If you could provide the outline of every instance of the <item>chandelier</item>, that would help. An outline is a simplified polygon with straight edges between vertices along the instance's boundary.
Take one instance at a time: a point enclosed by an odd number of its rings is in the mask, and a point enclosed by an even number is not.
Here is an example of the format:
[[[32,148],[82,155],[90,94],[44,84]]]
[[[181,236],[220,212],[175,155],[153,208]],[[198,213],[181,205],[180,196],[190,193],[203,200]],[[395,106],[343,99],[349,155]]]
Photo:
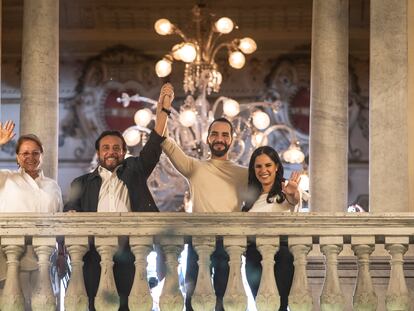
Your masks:
[[[247,167],[252,152],[255,148],[265,145],[270,145],[280,152],[281,158],[285,163],[294,164],[303,164],[305,156],[301,149],[295,130],[286,124],[277,122],[275,117],[281,108],[286,107],[280,100],[249,102],[238,103],[235,99],[220,95],[211,105],[206,96],[213,92],[219,92],[222,76],[215,61],[216,54],[222,48],[227,48],[229,55],[228,60],[231,67],[242,68],[245,63],[245,55],[253,52],[257,49],[255,41],[250,38],[236,39],[219,43],[218,38],[223,35],[230,33],[235,27],[233,21],[225,16],[211,23],[209,18],[202,17],[200,9],[197,5],[192,11],[196,33],[195,37],[188,37],[176,26],[164,18],[156,21],[155,26],[156,32],[162,35],[178,34],[184,41],[177,44],[155,66],[156,73],[160,77],[168,76],[172,70],[172,63],[179,60],[185,62],[184,81],[183,86],[187,94],[178,109],[172,107],[168,125],[169,136],[173,137],[187,155],[202,159],[210,158],[210,150],[207,144],[208,126],[214,119],[223,116],[232,122],[234,129],[233,143],[229,153],[229,158]],[[137,94],[132,95],[123,92],[117,101],[127,108],[131,101],[143,103],[143,108],[137,110],[134,116],[135,125],[126,129],[123,134],[127,144],[134,154],[146,142],[154,123],[157,101]],[[180,182],[181,177],[166,158],[162,156],[159,164],[149,180],[149,186],[158,199],[157,203],[164,211],[174,207],[172,202],[177,202],[176,193],[184,193],[186,189],[185,183]],[[177,191],[168,191],[171,184],[175,185]],[[186,196],[180,200],[188,203],[188,191]],[[206,21],[210,26],[206,28]],[[179,189],[182,183],[184,188]],[[176,103],[181,99],[176,98]]]
[[[208,95],[212,92],[219,92],[222,79],[222,75],[218,69],[215,58],[220,49],[227,48],[228,54],[228,61],[231,67],[237,69],[241,69],[244,65],[246,61],[245,54],[251,54],[257,49],[257,45],[253,39],[247,37],[240,39],[234,39],[230,41],[223,41],[219,38],[230,33],[237,27],[230,18],[224,16],[214,21],[212,15],[207,16],[203,15],[199,6],[195,6],[192,10],[192,19],[195,32],[192,37],[187,35],[174,24],[167,19],[163,18],[156,21],[154,27],[156,31],[159,35],[171,35],[175,34],[181,37],[183,41],[174,45],[169,53],[156,63],[155,70],[158,77],[166,77],[171,73],[173,61],[181,61],[185,63],[184,78],[183,86],[186,93],[194,94],[195,91],[205,87]],[[206,83],[201,83],[202,79]]]
[[[251,102],[240,105],[236,100],[223,96],[219,97],[213,104],[211,109],[204,92],[195,99],[189,94],[178,111],[171,107],[172,114],[168,125],[169,131],[186,154],[202,159],[210,157],[210,151],[206,143],[208,126],[217,117],[217,107],[221,108],[223,116],[227,118],[234,124],[234,140],[230,155],[233,160],[246,165],[252,149],[268,144],[268,137],[276,131],[285,133],[289,142],[288,148],[280,154],[285,163],[300,164],[304,161],[305,156],[301,149],[294,129],[285,124],[271,124],[269,113],[277,113],[281,105],[281,101],[269,102]],[[125,130],[123,134],[128,147],[136,147],[142,140],[144,144],[150,132],[151,123],[155,118],[157,101],[136,94],[130,97],[127,93],[122,93],[122,97],[117,99],[124,107],[128,107],[131,101],[146,103],[147,107],[138,110],[134,116],[135,125]]]

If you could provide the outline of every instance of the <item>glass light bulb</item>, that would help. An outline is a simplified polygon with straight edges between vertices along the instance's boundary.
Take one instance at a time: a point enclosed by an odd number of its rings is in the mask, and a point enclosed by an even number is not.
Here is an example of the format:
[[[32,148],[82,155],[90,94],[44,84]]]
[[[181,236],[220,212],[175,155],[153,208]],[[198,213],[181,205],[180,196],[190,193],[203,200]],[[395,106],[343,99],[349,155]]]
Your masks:
[[[156,63],[155,70],[158,77],[164,77],[168,76],[171,72],[172,70],[172,66],[170,61],[164,58]]]
[[[239,51],[235,51],[230,53],[228,61],[229,61],[230,66],[236,69],[240,69],[244,66],[245,62],[245,58],[244,54]]]
[[[244,37],[246,38],[241,39],[239,44],[239,48],[242,52],[246,54],[250,54],[257,50],[257,45],[254,40],[248,37]]]
[[[231,118],[236,116],[240,111],[239,103],[236,100],[232,99],[228,98],[230,99],[226,99],[223,104],[223,111],[225,115]]]
[[[222,83],[222,74],[218,71],[216,71],[216,77],[218,86],[219,85]]]
[[[184,126],[186,127],[190,127],[195,124],[196,120],[196,116],[194,111],[192,110],[185,110],[181,112],[180,111],[179,119],[180,123]]]
[[[221,33],[226,34],[230,33],[233,29],[234,28],[234,24],[232,20],[230,18],[226,17],[223,17],[216,21],[215,26],[216,30]]]
[[[305,158],[305,156],[304,154],[299,147],[292,143],[289,147],[283,154],[283,158],[286,162],[291,163],[299,164],[303,162]]]
[[[179,49],[179,53],[181,60],[187,63],[190,63],[194,61],[197,55],[197,52],[195,47],[194,44],[190,43],[186,43]]]
[[[155,31],[160,35],[167,35],[172,33],[173,31],[173,26],[169,20],[167,19],[160,19],[156,21],[154,25]]]
[[[252,145],[256,148],[262,146],[264,146],[268,144],[268,140],[267,136],[265,136],[263,132],[257,132],[252,135],[251,140]]]
[[[182,46],[181,44],[175,44],[171,50],[172,52],[172,54],[175,60],[180,61],[181,59],[180,50]]]
[[[130,128],[126,130],[123,135],[126,143],[129,146],[135,146],[138,144],[139,144],[141,138],[140,136],[140,132],[138,129],[132,128]]]
[[[261,111],[255,111],[252,116],[253,120],[253,124],[257,129],[262,130],[266,129],[270,124],[270,119],[268,115],[265,112]]]
[[[142,127],[147,127],[147,126],[150,122],[152,118],[152,113],[150,109],[146,108],[145,108],[137,111],[134,116],[134,120],[136,124]]]

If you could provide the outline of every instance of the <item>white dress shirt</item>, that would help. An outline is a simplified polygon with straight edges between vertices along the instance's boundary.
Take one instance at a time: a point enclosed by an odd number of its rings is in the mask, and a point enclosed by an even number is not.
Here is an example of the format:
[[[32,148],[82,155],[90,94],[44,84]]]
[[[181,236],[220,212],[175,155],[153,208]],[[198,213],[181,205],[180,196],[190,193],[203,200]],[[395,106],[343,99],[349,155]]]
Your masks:
[[[100,189],[98,203],[97,212],[131,212],[129,193],[127,187],[123,181],[119,179],[116,173],[120,166],[119,166],[112,172],[99,165],[98,172],[102,179],[102,184]]]
[[[44,176],[43,171],[39,171],[39,175],[35,180],[20,167],[18,171],[0,170],[0,212],[33,212],[48,213],[61,212],[63,208],[61,190],[57,183],[52,179]]]

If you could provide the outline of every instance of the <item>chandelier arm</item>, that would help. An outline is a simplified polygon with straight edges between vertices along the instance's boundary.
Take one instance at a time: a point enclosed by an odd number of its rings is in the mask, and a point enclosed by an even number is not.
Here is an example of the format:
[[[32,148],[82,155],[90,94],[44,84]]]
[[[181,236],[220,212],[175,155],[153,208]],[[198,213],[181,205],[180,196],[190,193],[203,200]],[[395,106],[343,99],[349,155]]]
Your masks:
[[[211,56],[212,56],[214,47],[216,44],[218,40],[223,34],[221,33],[217,33],[212,30],[211,30],[206,46],[206,53]],[[214,60],[214,57],[211,57],[211,60]],[[214,38],[214,34],[218,34],[215,36]]]
[[[290,143],[293,144],[294,144],[297,142],[297,138],[296,134],[294,130],[288,126],[284,124],[275,124],[266,129],[263,134],[267,137],[271,132],[278,130],[283,130],[289,133],[291,137]]]
[[[253,103],[244,104],[240,104],[240,111],[250,110],[251,108],[260,107],[268,107],[273,108],[274,104],[274,102],[251,102]]]
[[[210,63],[214,62],[215,57],[217,53],[221,48],[226,47],[229,51],[232,46],[232,44],[228,42],[224,42],[222,43],[221,43],[214,48],[211,56]]]
[[[188,37],[179,29],[176,25],[172,24],[173,28],[173,33],[177,34],[178,35],[186,42],[190,41]]]
[[[229,98],[228,97],[222,96],[220,96],[214,103],[211,110],[214,117],[218,104],[220,103],[220,102],[225,100]]]

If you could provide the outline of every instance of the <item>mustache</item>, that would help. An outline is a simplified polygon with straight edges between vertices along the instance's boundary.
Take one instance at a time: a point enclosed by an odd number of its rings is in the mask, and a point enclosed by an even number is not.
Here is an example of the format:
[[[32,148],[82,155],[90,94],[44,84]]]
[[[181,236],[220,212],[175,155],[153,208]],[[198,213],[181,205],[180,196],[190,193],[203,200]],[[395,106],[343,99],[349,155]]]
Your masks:
[[[211,146],[221,145],[226,147],[228,145],[226,143],[222,142],[215,142],[211,144],[213,145]]]

